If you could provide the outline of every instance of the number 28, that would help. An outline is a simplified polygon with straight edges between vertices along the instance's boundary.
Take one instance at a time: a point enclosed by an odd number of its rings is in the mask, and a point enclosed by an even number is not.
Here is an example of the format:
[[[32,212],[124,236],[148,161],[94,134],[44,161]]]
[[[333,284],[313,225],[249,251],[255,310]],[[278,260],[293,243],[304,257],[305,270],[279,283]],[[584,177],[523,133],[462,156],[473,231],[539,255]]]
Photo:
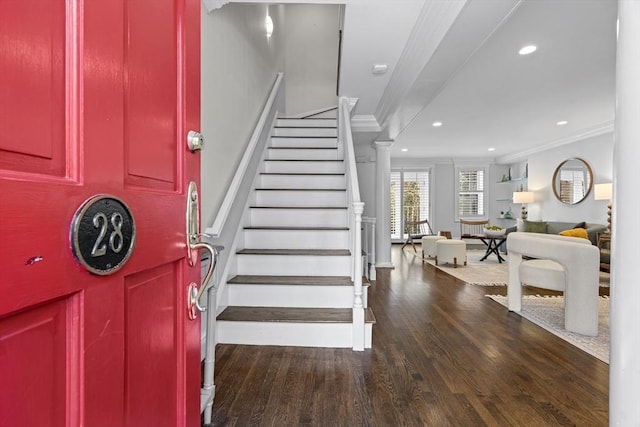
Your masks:
[[[117,212],[112,213],[110,219],[102,212],[97,212],[93,218],[93,223],[94,227],[100,230],[91,252],[91,257],[98,257],[106,255],[108,247],[113,253],[119,253],[123,248],[124,244],[124,240],[122,232],[123,218],[121,214]],[[111,226],[113,229],[108,238],[108,243],[104,241]]]

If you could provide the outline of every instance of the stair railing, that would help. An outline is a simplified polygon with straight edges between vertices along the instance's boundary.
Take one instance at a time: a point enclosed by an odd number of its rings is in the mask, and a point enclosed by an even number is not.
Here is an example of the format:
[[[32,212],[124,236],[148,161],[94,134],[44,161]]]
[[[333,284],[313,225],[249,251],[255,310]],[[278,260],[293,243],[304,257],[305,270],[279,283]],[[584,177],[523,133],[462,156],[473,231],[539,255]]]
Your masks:
[[[350,238],[350,247],[352,263],[351,278],[354,284],[354,300],[353,304],[352,341],[353,351],[364,351],[365,343],[365,320],[362,278],[362,239],[361,235],[362,215],[365,203],[361,202],[357,175],[355,155],[350,120],[350,107],[349,100],[345,97],[341,97],[339,102],[338,127],[338,151],[344,153],[345,174],[347,181],[347,197],[348,219]]]
[[[363,236],[363,251],[365,255],[366,264],[363,268],[366,277],[371,281],[376,280],[376,274],[375,265],[376,261],[375,256],[375,232],[376,218],[363,216],[362,219],[364,235]]]

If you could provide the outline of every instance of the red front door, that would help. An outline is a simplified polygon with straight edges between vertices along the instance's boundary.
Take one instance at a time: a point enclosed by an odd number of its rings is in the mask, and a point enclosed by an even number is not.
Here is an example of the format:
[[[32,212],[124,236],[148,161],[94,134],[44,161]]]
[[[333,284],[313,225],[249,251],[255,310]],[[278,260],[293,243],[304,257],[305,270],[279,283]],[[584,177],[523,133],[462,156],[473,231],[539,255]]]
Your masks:
[[[1,0],[0,5],[0,426],[178,426],[199,424],[199,321],[188,320],[187,286],[200,280],[199,265],[188,266],[186,246],[186,194],[189,181],[199,182],[199,155],[188,151],[185,138],[189,130],[199,130],[200,8],[199,0]],[[98,194],[112,195],[128,206],[135,223],[135,241],[129,258],[118,271],[103,275],[91,273],[73,255],[71,230],[75,212],[85,201]],[[106,253],[122,251],[122,216],[95,214],[93,227],[105,232],[94,240],[91,255],[98,262]]]

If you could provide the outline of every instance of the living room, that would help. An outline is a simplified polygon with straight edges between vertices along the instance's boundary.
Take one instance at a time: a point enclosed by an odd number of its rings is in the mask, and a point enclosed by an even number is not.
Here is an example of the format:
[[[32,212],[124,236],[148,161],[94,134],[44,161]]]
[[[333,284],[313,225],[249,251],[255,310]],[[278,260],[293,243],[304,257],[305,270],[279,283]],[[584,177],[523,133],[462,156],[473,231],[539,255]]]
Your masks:
[[[429,196],[432,214],[427,217],[434,232],[451,231],[453,235],[459,235],[460,226],[457,220],[455,196],[457,192],[456,172],[459,168],[486,170],[486,187],[484,212],[479,217],[488,218],[492,224],[504,227],[514,227],[516,218],[521,217],[521,205],[510,201],[505,203],[506,198],[511,198],[511,193],[523,189],[534,193],[534,201],[527,204],[528,219],[535,221],[585,222],[607,224],[607,210],[608,200],[596,200],[592,189],[580,203],[572,204],[563,203],[555,197],[552,184],[556,168],[565,160],[575,158],[583,159],[593,171],[593,184],[612,183],[613,139],[612,125],[608,125],[600,134],[582,139],[564,141],[556,146],[538,151],[532,150],[522,155],[510,155],[505,165],[481,160],[457,159],[413,159],[391,158],[391,171],[421,171],[429,173]],[[365,216],[375,216],[375,162],[368,163],[363,160],[359,165],[359,180],[365,205]],[[500,213],[510,209],[513,219],[500,218]],[[507,176],[511,170],[512,181],[502,182],[503,176]],[[403,241],[399,237],[396,242]]]

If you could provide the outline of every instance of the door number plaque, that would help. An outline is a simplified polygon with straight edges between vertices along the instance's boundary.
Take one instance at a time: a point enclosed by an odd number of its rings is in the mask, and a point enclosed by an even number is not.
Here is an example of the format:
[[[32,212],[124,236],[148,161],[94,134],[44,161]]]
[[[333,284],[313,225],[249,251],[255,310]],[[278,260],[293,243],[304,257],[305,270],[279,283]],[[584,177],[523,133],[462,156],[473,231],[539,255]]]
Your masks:
[[[70,237],[73,254],[80,264],[92,273],[99,275],[107,275],[112,274],[121,268],[128,261],[134,248],[136,235],[134,218],[129,208],[122,200],[110,195],[101,194],[92,197],[84,202],[75,213],[71,226]]]

